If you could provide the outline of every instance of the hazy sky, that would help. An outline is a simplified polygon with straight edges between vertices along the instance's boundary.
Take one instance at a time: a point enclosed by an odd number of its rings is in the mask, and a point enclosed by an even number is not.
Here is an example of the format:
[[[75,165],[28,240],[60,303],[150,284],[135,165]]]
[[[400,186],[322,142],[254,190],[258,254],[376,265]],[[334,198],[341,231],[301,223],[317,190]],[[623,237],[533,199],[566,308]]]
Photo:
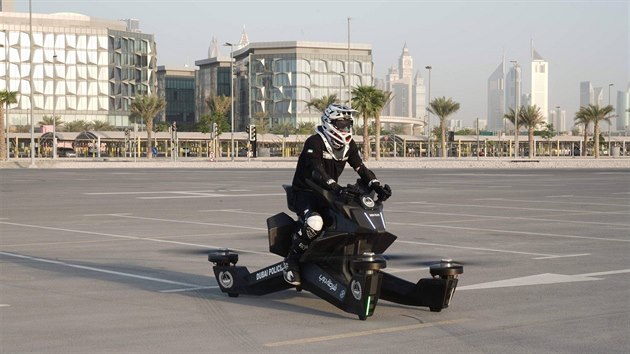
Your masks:
[[[500,63],[503,53],[507,62],[517,60],[524,69],[524,93],[529,91],[530,43],[533,39],[535,50],[549,62],[549,108],[559,106],[567,111],[567,120],[571,121],[579,105],[579,81],[591,81],[594,86],[604,87],[604,103],[608,104],[608,84],[613,83],[611,104],[616,105],[616,91],[627,89],[629,83],[630,9],[629,0],[562,0],[496,1],[352,0],[104,0],[32,0],[33,13],[74,12],[106,19],[134,18],[139,20],[143,32],[154,34],[158,45],[158,64],[175,67],[194,66],[194,61],[206,58],[213,35],[221,42],[238,42],[244,25],[251,42],[294,40],[347,43],[347,18],[351,17],[351,42],[372,44],[376,77],[384,78],[388,68],[396,64],[405,42],[414,60],[414,69],[427,78],[426,65],[431,65],[431,96],[451,97],[462,105],[460,111],[452,117],[470,124],[477,117],[484,119],[487,114],[487,79]],[[28,0],[15,0],[16,11],[28,11]],[[221,47],[222,54],[229,55],[228,47]]]

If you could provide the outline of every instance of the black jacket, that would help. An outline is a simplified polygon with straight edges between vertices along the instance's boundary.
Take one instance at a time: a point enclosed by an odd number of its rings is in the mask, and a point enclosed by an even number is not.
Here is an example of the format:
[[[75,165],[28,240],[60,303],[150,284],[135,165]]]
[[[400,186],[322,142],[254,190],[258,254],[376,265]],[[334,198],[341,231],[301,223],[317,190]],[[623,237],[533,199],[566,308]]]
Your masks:
[[[308,138],[305,142],[303,149],[299,157],[292,184],[295,191],[306,190],[311,190],[306,182],[306,178],[314,181],[325,188],[328,188],[327,180],[332,179],[337,182],[347,162],[359,174],[363,181],[367,184],[376,180],[374,173],[367,168],[363,163],[357,146],[354,140],[350,141],[349,146],[340,150],[330,149],[324,140],[323,133],[316,133]],[[312,172],[317,171],[315,175]]]

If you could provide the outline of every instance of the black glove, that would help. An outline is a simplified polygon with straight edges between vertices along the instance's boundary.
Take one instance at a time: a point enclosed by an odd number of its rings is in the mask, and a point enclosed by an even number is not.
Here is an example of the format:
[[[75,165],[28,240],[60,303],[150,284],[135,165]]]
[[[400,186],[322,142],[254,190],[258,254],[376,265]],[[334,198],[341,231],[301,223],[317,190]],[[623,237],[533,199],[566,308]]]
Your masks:
[[[392,194],[390,186],[386,184],[382,187],[379,182],[373,182],[371,186],[372,190],[375,191],[378,196],[378,200],[381,201],[386,201]]]
[[[327,189],[331,191],[336,194],[340,195],[343,191],[343,187],[342,187],[336,182],[332,179],[329,179],[326,183]]]
[[[348,184],[346,188],[345,187],[342,193],[344,200],[346,204],[354,200],[359,196],[363,193],[362,192],[361,189],[357,186],[356,185]]]

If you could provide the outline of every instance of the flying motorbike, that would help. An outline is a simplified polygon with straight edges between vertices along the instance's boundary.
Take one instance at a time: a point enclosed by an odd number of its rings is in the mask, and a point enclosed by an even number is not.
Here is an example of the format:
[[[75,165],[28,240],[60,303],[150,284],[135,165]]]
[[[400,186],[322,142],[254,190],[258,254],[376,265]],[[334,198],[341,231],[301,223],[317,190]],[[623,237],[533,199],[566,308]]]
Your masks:
[[[398,237],[387,231],[383,211],[383,204],[362,181],[358,180],[355,185],[348,185],[340,195],[329,191],[310,181],[310,187],[327,202],[325,232],[314,240],[300,259],[301,285],[296,289],[309,291],[345,312],[357,315],[360,320],[365,320],[373,314],[379,299],[401,304],[428,308],[434,313],[448,307],[456,289],[459,275],[463,273],[463,265],[446,258],[429,266],[430,277],[421,279],[414,283],[384,272],[387,262],[383,253]],[[213,265],[213,271],[222,292],[234,297],[241,295],[263,295],[296,287],[283,280],[284,260],[253,272],[242,266],[237,266],[238,254],[226,249],[211,252],[207,258]],[[284,258],[288,254],[293,234],[299,226],[298,222],[282,211],[267,219],[269,251]],[[288,209],[295,212],[292,186],[282,185],[286,192]]]

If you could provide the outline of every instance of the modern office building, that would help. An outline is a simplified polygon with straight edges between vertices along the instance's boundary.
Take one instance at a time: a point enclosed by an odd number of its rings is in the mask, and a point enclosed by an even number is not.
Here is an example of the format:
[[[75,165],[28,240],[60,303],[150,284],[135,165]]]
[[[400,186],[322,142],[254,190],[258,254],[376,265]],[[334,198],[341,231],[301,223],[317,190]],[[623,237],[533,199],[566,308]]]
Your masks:
[[[131,100],[138,94],[151,94],[156,92],[156,47],[153,35],[130,31],[125,21],[105,20],[72,13],[44,14],[32,14],[32,41],[30,28],[29,13],[2,12],[0,18],[0,90],[18,91],[18,103],[9,107],[9,125],[30,125],[30,111],[32,106],[34,122],[38,122],[45,116],[60,116],[63,122],[82,120],[87,121],[104,121],[116,126],[127,126]]]
[[[496,132],[503,131],[505,128],[505,119],[503,118],[505,114],[505,101],[506,97],[505,76],[505,61],[503,58],[502,61],[488,79],[487,84],[487,129]]]
[[[548,122],[548,114],[549,110],[548,103],[548,62],[534,49],[532,43],[531,78],[531,92],[529,105],[534,105],[540,108],[540,111],[545,121]]]
[[[592,85],[589,81],[584,81],[580,82],[580,102],[579,100],[580,107],[586,107],[594,102],[594,91]]]
[[[349,87],[373,84],[373,66],[371,45],[351,43],[349,51],[347,43],[335,43],[287,41],[285,42],[252,42],[238,49],[236,44],[232,55],[234,59],[235,131],[243,131],[247,125],[256,121],[263,120],[265,125],[271,128],[278,125],[298,126],[303,123],[318,123],[321,114],[306,106],[313,99],[336,94],[343,103],[349,100]],[[225,71],[230,72],[230,59],[220,56],[194,62],[199,67],[198,98],[202,99],[215,92],[220,95],[221,81],[220,72]]]
[[[594,87],[593,90],[594,93],[593,98],[593,102],[592,100],[591,104],[597,105],[601,107],[603,106],[604,99],[603,94],[603,87]]]
[[[521,67],[519,66],[511,66],[506,75],[505,83],[506,99],[506,113],[511,108],[516,110],[517,104],[520,106],[524,105],[522,94]],[[505,123],[512,127],[513,130],[513,123]]]
[[[230,56],[221,56],[217,38],[213,37],[210,45],[208,49],[208,58],[206,59],[195,61],[195,65],[199,67],[196,77],[196,119],[202,116],[210,113],[209,107],[206,102],[209,97],[218,96],[224,96],[229,97],[232,95],[230,90],[231,88],[230,76],[231,70],[230,64],[231,60]]]
[[[554,130],[560,133],[568,131],[567,130],[566,115],[566,111],[562,110],[558,107],[557,106],[554,110],[550,110],[549,113],[549,123],[553,124],[554,128]]]
[[[164,66],[158,66],[157,72],[158,94],[160,97],[164,98],[167,104],[165,110],[159,115],[159,121],[166,122],[173,122],[185,124],[194,124],[196,121],[195,111],[196,107],[196,97],[195,93],[196,79],[196,70],[188,68],[167,68]]]
[[[392,99],[383,111],[383,115],[387,116],[396,117],[417,118],[419,122],[426,120],[427,113],[426,109],[427,105],[426,89],[424,83],[424,79],[418,70],[414,75],[413,59],[405,42],[399,60],[398,67],[391,67],[388,71],[385,81],[385,90],[392,92]]]

